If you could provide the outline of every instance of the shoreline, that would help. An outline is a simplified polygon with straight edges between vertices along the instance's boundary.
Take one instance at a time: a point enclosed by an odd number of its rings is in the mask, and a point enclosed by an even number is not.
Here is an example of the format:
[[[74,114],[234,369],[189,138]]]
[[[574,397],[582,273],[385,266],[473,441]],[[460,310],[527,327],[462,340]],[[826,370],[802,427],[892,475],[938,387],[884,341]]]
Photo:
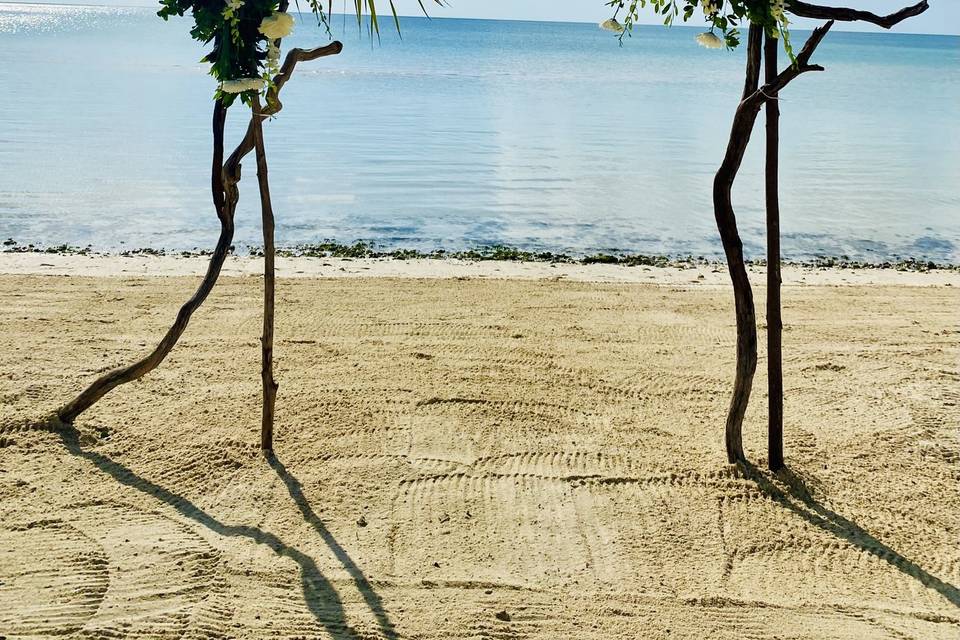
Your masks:
[[[567,253],[547,251],[534,251],[501,244],[479,245],[472,248],[459,250],[435,249],[428,251],[400,247],[387,250],[365,240],[347,244],[331,241],[322,242],[282,246],[276,247],[276,256],[288,258],[306,257],[319,258],[387,258],[403,260],[442,260],[528,262],[539,262],[563,264],[612,264],[624,266],[660,266],[725,265],[725,260],[719,256],[707,257],[702,255],[658,253],[647,254],[618,250],[591,253],[579,252]],[[94,249],[91,244],[84,247],[68,244],[50,245],[29,243],[22,244],[11,238],[2,242],[0,253],[132,257],[144,256],[189,258],[210,256],[212,251],[195,247],[190,250],[143,247],[128,249]],[[781,264],[802,267],[837,267],[843,269],[894,269],[902,271],[929,271],[933,270],[960,271],[960,262],[936,262],[926,258],[907,256],[875,261],[853,259],[846,255],[831,255],[823,254],[804,259],[782,258]],[[262,247],[255,245],[241,245],[230,247],[230,256],[263,257]],[[764,266],[766,259],[747,259],[747,266]]]
[[[416,257],[349,257],[277,256],[277,276],[281,278],[378,278],[543,280],[664,285],[729,286],[725,264],[703,260],[671,261],[665,259],[634,265],[574,262]],[[205,272],[210,257],[198,255],[160,255],[148,254],[118,255],[83,253],[3,252],[0,256],[0,275],[47,275],[69,277],[177,277],[200,276]],[[784,263],[782,273],[784,286],[843,286],[866,285],[907,286],[960,286],[960,268],[934,268],[927,270],[878,265],[851,267],[841,264]],[[257,277],[262,275],[262,257],[233,255],[228,257],[222,272],[224,277]],[[749,264],[748,269],[755,285],[762,285],[766,268],[760,264]]]

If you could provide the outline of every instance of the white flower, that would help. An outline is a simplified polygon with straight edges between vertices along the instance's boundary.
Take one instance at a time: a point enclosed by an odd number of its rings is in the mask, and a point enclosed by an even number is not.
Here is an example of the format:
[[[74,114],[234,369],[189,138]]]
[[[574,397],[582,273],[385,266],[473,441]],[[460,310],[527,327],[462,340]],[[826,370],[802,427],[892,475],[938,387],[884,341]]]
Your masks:
[[[705,32],[696,36],[696,41],[703,47],[715,49],[722,48],[724,45],[724,41],[712,32]]]
[[[267,45],[266,70],[267,77],[268,77],[278,74],[280,70],[280,50],[274,40],[270,40]]]
[[[258,91],[262,89],[265,81],[261,78],[241,78],[239,79],[224,81],[221,86],[221,90],[225,93],[237,94],[253,90]]]
[[[709,17],[718,14],[719,10],[715,0],[702,0],[701,4],[704,15]]]
[[[275,11],[271,15],[264,18],[258,30],[270,40],[276,40],[287,36],[292,32],[294,24],[293,18],[289,13]]]
[[[225,7],[222,12],[223,17],[229,26],[232,41],[236,43],[240,43],[241,39],[238,27],[239,23],[239,18],[237,14],[244,4],[244,0],[226,0]]]
[[[599,25],[601,29],[602,29],[616,33],[624,33],[624,26],[619,23],[615,18],[611,18],[606,20]]]

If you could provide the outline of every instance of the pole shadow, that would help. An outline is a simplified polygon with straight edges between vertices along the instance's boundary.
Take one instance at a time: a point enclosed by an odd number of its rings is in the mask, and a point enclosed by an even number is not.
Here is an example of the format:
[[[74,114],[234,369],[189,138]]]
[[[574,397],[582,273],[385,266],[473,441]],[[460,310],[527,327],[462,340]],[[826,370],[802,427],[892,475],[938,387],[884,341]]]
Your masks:
[[[933,575],[919,565],[888,546],[856,523],[817,502],[808,488],[808,484],[800,474],[788,468],[773,474],[761,470],[749,462],[742,462],[746,478],[755,482],[762,493],[781,506],[821,529],[884,561],[906,575],[918,581],[924,586],[936,591],[954,606],[960,609],[960,590],[955,586]],[[780,487],[771,477],[777,478],[785,487]]]
[[[320,571],[314,559],[285,543],[275,535],[252,526],[225,524],[184,497],[141,477],[127,467],[100,453],[83,449],[80,444],[78,431],[71,426],[66,425],[56,430],[69,454],[86,460],[120,483],[155,498],[171,507],[183,516],[224,537],[242,537],[267,546],[279,556],[290,558],[299,565],[303,597],[308,610],[333,640],[361,640],[361,636],[347,623],[342,600],[333,585]],[[321,535],[339,560],[344,564],[358,586],[362,584],[361,593],[376,617],[384,635],[392,640],[398,636],[370,584],[345,552],[314,515],[314,527],[322,529]],[[285,482],[290,490],[289,478],[299,488],[298,483],[287,474]],[[307,503],[307,513],[313,514]],[[279,464],[278,472],[284,468]]]
[[[300,510],[305,522],[314,528],[349,574],[369,609],[375,616],[381,631],[388,640],[396,640],[397,634],[385,610],[381,599],[365,575],[334,537],[314,511],[303,493],[302,486],[298,479],[291,474],[275,454],[271,453],[267,455],[268,463],[284,483],[290,495]]]

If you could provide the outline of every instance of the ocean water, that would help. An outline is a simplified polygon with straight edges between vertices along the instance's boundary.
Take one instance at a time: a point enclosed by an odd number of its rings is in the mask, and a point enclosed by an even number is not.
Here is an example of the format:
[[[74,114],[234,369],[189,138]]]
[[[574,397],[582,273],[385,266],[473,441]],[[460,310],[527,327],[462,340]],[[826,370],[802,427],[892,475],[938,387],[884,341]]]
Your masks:
[[[709,51],[695,45],[693,28],[642,27],[623,46],[596,25],[406,18],[401,39],[386,28],[378,45],[338,18],[334,34],[346,44],[344,54],[301,65],[284,92],[285,110],[265,126],[280,244],[367,240],[385,248],[456,249],[495,244],[572,253],[608,251],[715,256],[721,254],[710,202],[711,178],[721,159],[742,82],[743,52]],[[23,243],[88,245],[105,250],[139,247],[186,249],[212,247],[219,227],[209,199],[210,121],[214,83],[199,60],[204,50],[189,38],[189,18],[164,22],[147,9],[0,4],[1,82],[7,93],[0,105],[0,236]],[[960,41],[958,37],[830,33],[814,59],[828,70],[799,78],[782,94],[782,220],[784,256],[793,260],[828,255],[874,260],[907,257],[960,262]],[[747,254],[763,254],[762,128],[758,128],[734,192]],[[237,221],[237,246],[259,245],[259,213],[252,155],[246,164]],[[292,46],[322,45],[328,38],[307,19],[298,23]],[[247,117],[232,108],[228,140],[237,140]]]

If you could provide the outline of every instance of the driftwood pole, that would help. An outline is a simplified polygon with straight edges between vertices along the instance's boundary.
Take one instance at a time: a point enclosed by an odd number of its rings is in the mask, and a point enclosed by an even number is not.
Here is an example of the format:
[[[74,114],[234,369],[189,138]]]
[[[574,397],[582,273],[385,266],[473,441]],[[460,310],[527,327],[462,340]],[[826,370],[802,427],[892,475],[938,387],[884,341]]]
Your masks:
[[[269,188],[268,172],[262,124],[263,116],[258,95],[253,100],[253,126],[262,217],[262,229],[264,245],[264,288],[262,350],[262,362],[261,373],[263,390],[261,436],[261,450],[265,452],[273,452],[273,440],[275,405],[278,386],[273,375],[273,354],[275,303],[275,251],[274,236],[275,224]]]
[[[766,303],[768,393],[768,467],[775,472],[784,466],[783,440],[783,388],[782,355],[781,284],[781,265],[778,178],[779,172],[779,126],[780,114],[778,97],[775,92],[766,103],[766,163],[765,167],[767,244],[767,280]],[[778,73],[779,40],[768,33],[765,37],[764,52],[765,81],[768,85],[774,81]]]
[[[192,315],[202,304],[216,283],[223,265],[231,249],[234,230],[234,217],[239,197],[238,184],[241,177],[241,160],[255,148],[254,135],[260,120],[252,117],[244,137],[227,160],[223,162],[224,148],[224,129],[227,107],[218,100],[214,106],[213,127],[214,150],[211,182],[215,207],[221,226],[218,242],[210,260],[207,271],[194,295],[182,306],[173,324],[152,352],[137,362],[108,372],[93,382],[75,398],[56,411],[57,418],[64,423],[71,423],[83,412],[116,387],[140,378],[157,367],[171,351],[187,327]],[[296,48],[289,51],[267,97],[267,104],[260,113],[264,117],[276,114],[283,108],[278,93],[291,76],[298,63],[340,53],[343,45],[336,41],[326,46],[308,50]]]
[[[723,246],[734,291],[737,329],[736,373],[725,433],[726,448],[729,463],[745,459],[742,444],[742,423],[749,400],[757,359],[757,335],[753,295],[744,261],[742,242],[738,230],[732,202],[732,187],[751,136],[755,117],[743,111],[742,104],[758,90],[763,27],[752,24],[749,29],[745,81],[741,104],[737,111],[731,131],[725,158],[715,177],[713,192],[715,217]]]
[[[768,467],[775,472],[785,467],[783,436],[783,410],[782,325],[780,223],[779,198],[779,128],[780,114],[777,91],[772,91],[767,94],[766,111],[766,164],[765,168],[767,243],[767,298],[766,302],[768,394]],[[921,14],[929,8],[927,0],[922,1],[884,16],[857,9],[823,6],[795,0],[788,0],[787,10],[798,16],[816,19],[869,22],[888,30],[904,20]],[[777,76],[778,41],[768,34],[764,40],[765,81],[769,86]]]
[[[734,289],[737,323],[737,366],[733,392],[726,425],[726,443],[728,459],[731,463],[745,460],[742,444],[742,423],[749,400],[757,359],[757,334],[754,302],[743,255],[742,243],[738,231],[732,201],[732,186],[742,162],[753,129],[762,106],[794,79],[803,73],[822,70],[821,66],[809,64],[810,58],[832,25],[832,21],[817,28],[806,42],[795,63],[758,88],[761,59],[763,28],[755,24],[750,27],[744,97],[736,110],[725,156],[714,182],[714,211]]]

